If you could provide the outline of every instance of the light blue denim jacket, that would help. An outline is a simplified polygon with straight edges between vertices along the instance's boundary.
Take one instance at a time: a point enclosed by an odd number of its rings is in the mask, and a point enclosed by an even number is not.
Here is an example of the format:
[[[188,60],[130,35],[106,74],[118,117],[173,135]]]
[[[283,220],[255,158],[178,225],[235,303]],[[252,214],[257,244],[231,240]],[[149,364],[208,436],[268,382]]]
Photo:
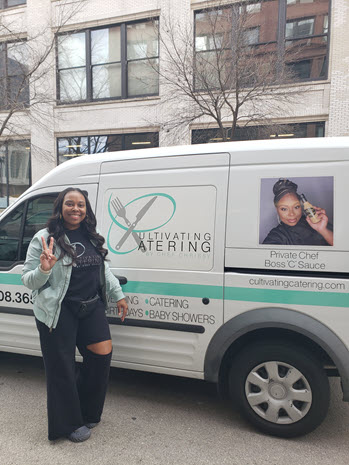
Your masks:
[[[66,256],[62,259],[57,261],[49,274],[42,273],[39,268],[40,262],[40,256],[42,252],[42,245],[41,236],[47,241],[49,234],[47,229],[43,229],[37,232],[30,243],[22,272],[22,281],[25,286],[32,290],[34,315],[39,320],[51,328],[55,328],[59,318],[61,308],[61,304],[65,296],[69,286],[72,269],[71,259]],[[106,306],[107,304],[106,294],[117,301],[121,300],[124,296],[119,281],[112,273],[109,268],[108,264],[104,260],[104,271],[102,266],[101,276],[102,298]],[[60,248],[56,245],[55,256],[58,258],[61,252]],[[70,243],[68,237],[65,236],[66,243]]]

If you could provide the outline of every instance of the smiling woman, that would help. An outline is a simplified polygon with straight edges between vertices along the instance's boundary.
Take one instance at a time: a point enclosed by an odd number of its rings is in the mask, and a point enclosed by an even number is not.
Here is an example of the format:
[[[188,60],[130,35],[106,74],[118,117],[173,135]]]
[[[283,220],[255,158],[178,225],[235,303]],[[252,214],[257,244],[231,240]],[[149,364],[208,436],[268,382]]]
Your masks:
[[[96,232],[96,219],[85,191],[75,188],[68,188],[59,194],[55,201],[52,215],[48,221],[47,228],[39,231],[31,241],[23,269],[22,278],[24,285],[33,290],[34,311],[46,370],[49,439],[53,440],[62,437],[67,437],[74,442],[82,442],[90,437],[90,430],[100,422],[106,393],[112,350],[112,342],[105,311],[107,302],[106,293],[117,302],[118,313],[123,322],[127,311],[127,305],[118,280],[111,273],[105,259],[108,252],[103,246],[104,238]],[[84,360],[76,380],[75,356],[76,346]]]

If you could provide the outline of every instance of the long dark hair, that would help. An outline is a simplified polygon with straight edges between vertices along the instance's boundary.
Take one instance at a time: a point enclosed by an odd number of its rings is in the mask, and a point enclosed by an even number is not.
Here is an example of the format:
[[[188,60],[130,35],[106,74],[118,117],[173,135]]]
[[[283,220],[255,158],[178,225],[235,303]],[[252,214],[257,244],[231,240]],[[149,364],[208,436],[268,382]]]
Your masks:
[[[67,255],[71,258],[74,263],[76,256],[74,248],[65,242],[65,236],[64,221],[62,217],[62,208],[65,195],[70,192],[75,191],[80,193],[84,197],[86,205],[86,217],[80,224],[80,226],[89,239],[93,241],[97,250],[105,260],[108,251],[103,246],[105,241],[103,237],[96,232],[96,219],[89,201],[87,192],[74,187],[69,187],[62,191],[55,200],[53,207],[53,212],[47,223],[47,227],[49,234],[48,242],[52,236],[61,250],[60,259]]]

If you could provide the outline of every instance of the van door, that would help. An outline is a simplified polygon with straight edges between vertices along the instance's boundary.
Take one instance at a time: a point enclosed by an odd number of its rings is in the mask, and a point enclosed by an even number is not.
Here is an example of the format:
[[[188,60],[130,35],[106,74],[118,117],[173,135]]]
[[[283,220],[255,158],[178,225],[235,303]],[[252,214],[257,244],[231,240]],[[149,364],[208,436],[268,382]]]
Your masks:
[[[128,282],[124,289],[128,299],[129,311],[124,323],[120,324],[115,303],[110,300],[108,312],[115,348],[113,355],[113,365],[198,377],[202,377],[204,359],[207,346],[216,330],[221,326],[223,319],[223,287],[225,223],[229,154],[201,154],[197,155],[124,160],[102,163],[97,212],[97,221],[106,240],[111,268],[115,274],[127,276]]]
[[[31,291],[23,286],[21,279],[22,268],[30,241],[35,233],[45,227],[47,221],[51,214],[56,194],[44,194],[21,202],[0,220],[0,343],[0,349],[8,351],[16,351],[20,348],[25,349],[25,353],[34,353],[31,351],[39,351],[39,344],[32,311]]]

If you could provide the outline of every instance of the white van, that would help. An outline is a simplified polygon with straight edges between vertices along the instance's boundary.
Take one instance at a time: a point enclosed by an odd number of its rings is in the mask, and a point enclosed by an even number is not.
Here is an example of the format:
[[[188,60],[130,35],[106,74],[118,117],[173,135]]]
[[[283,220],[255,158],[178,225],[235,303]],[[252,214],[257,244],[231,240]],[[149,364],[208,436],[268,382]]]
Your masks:
[[[220,389],[238,403],[246,418],[264,432],[284,437],[300,435],[315,429],[325,417],[329,402],[328,375],[340,375],[344,401],[349,401],[349,218],[347,205],[349,193],[349,138],[327,138],[275,141],[239,142],[162,148],[91,155],[72,160],[54,169],[31,187],[0,216],[0,350],[40,356],[39,340],[33,317],[30,292],[21,284],[21,272],[28,245],[34,233],[46,225],[56,194],[70,185],[87,190],[92,206],[95,210],[99,229],[105,238],[111,268],[116,275],[127,277],[127,283],[123,287],[129,303],[129,312],[123,325],[117,315],[115,302],[110,301],[108,312],[114,347],[112,365],[120,367],[201,379],[217,383]],[[288,230],[296,237],[291,240],[270,241],[285,224],[282,220],[287,205],[277,211],[274,205],[274,185],[281,179],[296,185],[298,198],[305,197],[297,208],[298,219],[306,225],[305,212],[326,216],[326,230],[332,239],[321,241],[295,234],[295,220],[291,218]]]

